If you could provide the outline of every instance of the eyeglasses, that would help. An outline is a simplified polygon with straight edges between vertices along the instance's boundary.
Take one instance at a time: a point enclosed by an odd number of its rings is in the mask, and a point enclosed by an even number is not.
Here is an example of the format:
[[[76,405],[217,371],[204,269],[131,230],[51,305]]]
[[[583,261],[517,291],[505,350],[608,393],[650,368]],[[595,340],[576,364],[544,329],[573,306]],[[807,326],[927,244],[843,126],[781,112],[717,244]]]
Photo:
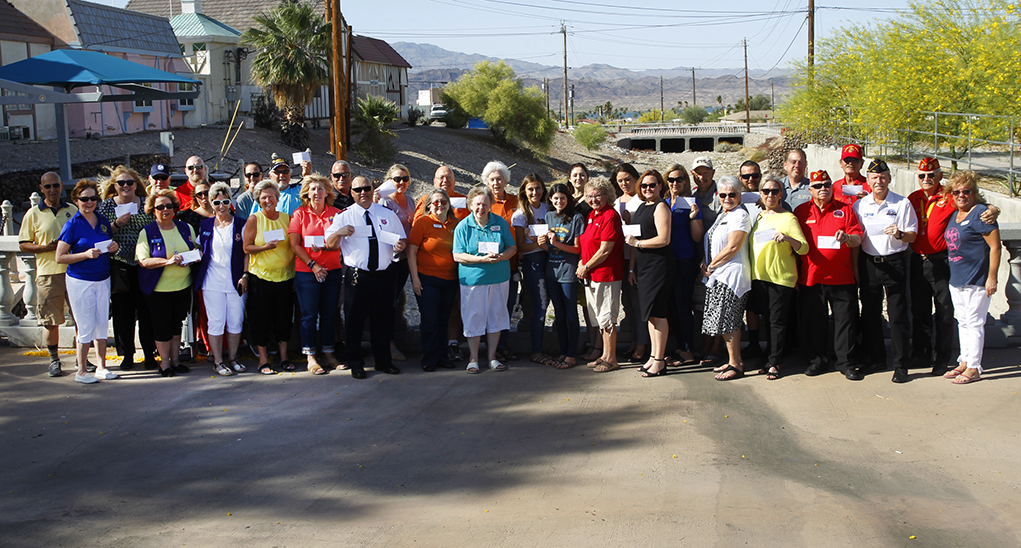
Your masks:
[[[201,169],[203,169],[206,167],[203,165],[189,165],[191,166],[186,166],[186,170],[193,171]]]
[[[781,189],[777,188],[763,188],[759,190],[761,191],[760,192],[766,195],[770,195],[779,194],[781,193]]]
[[[156,176],[151,176],[151,178],[157,181],[165,181],[169,179],[169,176],[165,175],[154,175]]]
[[[917,176],[919,180],[933,179],[934,181],[935,177],[935,173],[919,173]]]
[[[352,188],[351,191],[357,193],[367,192],[371,192],[372,190],[372,186],[368,186],[366,187]]]
[[[811,188],[816,190],[827,189],[832,187],[832,183],[831,182],[827,182],[825,183],[821,183],[810,185]]]
[[[752,173],[750,174],[742,174],[741,173],[740,178],[744,180],[748,180],[757,178],[761,178],[762,174],[760,173]]]
[[[333,178],[338,179],[346,178],[351,176],[351,172],[344,172],[342,173],[332,173]]]
[[[957,196],[968,196],[972,194],[972,190],[970,189],[961,189],[959,190],[954,190],[952,191],[952,195]]]
[[[117,184],[121,186],[130,186],[136,183],[134,179],[127,179],[125,180],[116,180]]]
[[[395,176],[391,178],[394,182],[398,183],[403,182],[409,182],[410,180],[410,176]]]
[[[250,178],[255,177],[262,175],[262,171],[258,171],[256,172],[246,173],[244,174],[246,178]]]
[[[63,185],[60,183],[49,183],[51,184],[46,184],[42,185],[42,189],[49,190],[55,188],[60,187]]]
[[[202,191],[200,192],[193,193],[196,198],[204,198],[208,196],[208,191]]]
[[[667,182],[672,183],[683,182],[687,183],[687,179],[683,177],[667,177]]]
[[[95,195],[91,195],[93,196],[79,196],[77,199],[82,202],[95,202],[99,200],[99,197]]]
[[[586,198],[589,199],[594,200],[601,199],[605,196],[602,194],[597,194],[593,195],[587,195]]]
[[[647,189],[654,188],[658,186],[658,182],[654,183],[644,183],[639,186],[643,189]]]
[[[719,193],[718,196],[723,199],[728,199],[737,198],[739,195],[739,193],[733,192],[729,193]]]
[[[228,205],[231,203],[230,200],[213,200],[212,202],[211,200],[211,205],[216,206],[224,205]]]

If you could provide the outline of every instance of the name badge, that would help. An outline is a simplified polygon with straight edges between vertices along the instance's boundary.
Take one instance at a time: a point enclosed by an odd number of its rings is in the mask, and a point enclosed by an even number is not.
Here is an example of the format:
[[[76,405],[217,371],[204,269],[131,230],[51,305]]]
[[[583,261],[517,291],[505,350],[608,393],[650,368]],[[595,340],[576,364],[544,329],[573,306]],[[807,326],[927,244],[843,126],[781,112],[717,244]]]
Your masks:
[[[805,220],[806,224],[815,224],[816,222],[816,220],[812,219],[808,219],[810,220]]]
[[[836,218],[841,218],[844,216],[844,212],[840,210],[838,210],[833,212],[833,216]]]
[[[434,228],[443,228],[443,226],[439,224],[433,224]]]
[[[498,226],[493,226],[491,227],[491,231],[495,232],[499,232],[501,229],[501,227],[497,225]]]
[[[965,226],[969,224],[970,222],[970,220],[966,220],[962,222],[961,221],[960,226]]]

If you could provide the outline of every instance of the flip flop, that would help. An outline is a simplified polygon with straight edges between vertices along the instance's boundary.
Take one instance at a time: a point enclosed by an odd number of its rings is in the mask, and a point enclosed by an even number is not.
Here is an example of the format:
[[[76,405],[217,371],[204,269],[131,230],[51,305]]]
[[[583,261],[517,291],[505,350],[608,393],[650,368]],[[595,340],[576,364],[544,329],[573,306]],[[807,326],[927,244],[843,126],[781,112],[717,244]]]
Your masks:
[[[952,384],[956,384],[961,385],[973,383],[982,380],[982,377],[978,376],[973,377],[963,373],[962,373],[956,377],[952,380]]]
[[[719,381],[725,381],[738,379],[744,377],[744,372],[730,364],[728,364],[725,368],[719,372],[719,374],[714,378]],[[725,378],[721,378],[722,375],[729,373],[730,372],[736,373],[732,376],[730,376]]]
[[[259,365],[259,372],[263,375],[272,375],[276,373],[273,367],[268,363]]]

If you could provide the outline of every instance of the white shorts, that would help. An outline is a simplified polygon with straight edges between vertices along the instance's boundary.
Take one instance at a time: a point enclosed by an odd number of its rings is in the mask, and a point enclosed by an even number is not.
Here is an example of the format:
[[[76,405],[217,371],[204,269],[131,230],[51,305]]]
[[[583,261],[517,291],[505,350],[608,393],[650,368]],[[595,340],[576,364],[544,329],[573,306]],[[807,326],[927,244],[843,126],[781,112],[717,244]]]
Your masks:
[[[503,282],[498,284],[471,286],[460,285],[461,314],[466,338],[482,336],[491,333],[496,333],[509,329],[510,325],[507,304],[509,289],[509,282]]]
[[[244,315],[244,302],[242,298],[236,291],[226,292],[203,290],[202,295],[207,321],[207,334],[213,336],[220,336],[224,334],[224,329],[231,334],[241,334]]]
[[[65,281],[68,297],[73,316],[78,332],[77,340],[79,344],[87,344],[98,339],[106,340],[108,336],[110,293],[110,278],[99,281],[88,281],[66,276]]]
[[[618,323],[620,304],[622,281],[614,281],[612,282],[590,282],[589,286],[585,288],[586,303],[591,317],[595,320],[597,326],[602,330],[606,330]]]

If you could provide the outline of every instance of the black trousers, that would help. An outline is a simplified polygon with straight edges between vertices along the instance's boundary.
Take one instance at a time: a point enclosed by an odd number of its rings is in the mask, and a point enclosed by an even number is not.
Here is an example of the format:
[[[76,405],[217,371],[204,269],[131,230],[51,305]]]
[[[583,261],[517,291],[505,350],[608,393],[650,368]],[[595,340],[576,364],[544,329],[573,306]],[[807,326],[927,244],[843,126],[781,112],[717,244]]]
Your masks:
[[[293,325],[294,287],[293,279],[280,282],[275,282],[261,279],[250,273],[246,306],[252,340],[256,346],[268,347],[273,340],[290,342]]]
[[[802,313],[801,320],[806,326],[808,340],[802,347],[807,347],[810,363],[826,365],[828,358],[829,323],[828,318],[829,309],[832,308],[834,323],[833,347],[836,355],[835,368],[840,371],[846,371],[846,367],[854,367],[852,361],[856,348],[858,311],[857,288],[854,284],[840,285],[817,284],[810,286],[801,286],[800,297],[802,304]]]
[[[783,286],[767,281],[756,280],[752,282],[752,294],[757,298],[760,317],[760,330],[764,330],[767,334],[766,342],[767,368],[771,366],[780,366],[782,362],[782,355],[786,346],[789,310],[795,293],[795,288]]]
[[[956,366],[956,357],[952,351],[956,327],[956,322],[949,287],[950,272],[947,251],[924,257],[916,253],[911,254],[910,264],[912,331],[912,359],[920,366],[941,365]],[[932,311],[935,306],[935,317]]]
[[[908,286],[909,259],[911,250],[876,258],[862,251],[859,255],[859,283],[861,310],[859,355],[862,363],[880,370],[885,370],[887,359],[882,326],[883,300],[885,294],[890,326],[893,355],[893,368],[906,370],[909,349],[910,333]]]
[[[369,320],[371,346],[376,369],[387,368],[392,365],[390,350],[390,342],[393,336],[394,316],[393,296],[397,273],[393,267],[375,272],[351,268],[344,280],[345,314],[345,337],[346,363],[354,370],[364,370],[364,361],[362,357],[360,343],[366,319]]]
[[[139,338],[146,360],[152,360],[157,353],[152,325],[152,316],[144,296],[139,287],[138,274],[139,266],[126,264],[115,260],[111,260],[112,291],[110,308],[113,322],[115,344],[118,355],[129,358],[135,353],[135,326],[137,321]]]

